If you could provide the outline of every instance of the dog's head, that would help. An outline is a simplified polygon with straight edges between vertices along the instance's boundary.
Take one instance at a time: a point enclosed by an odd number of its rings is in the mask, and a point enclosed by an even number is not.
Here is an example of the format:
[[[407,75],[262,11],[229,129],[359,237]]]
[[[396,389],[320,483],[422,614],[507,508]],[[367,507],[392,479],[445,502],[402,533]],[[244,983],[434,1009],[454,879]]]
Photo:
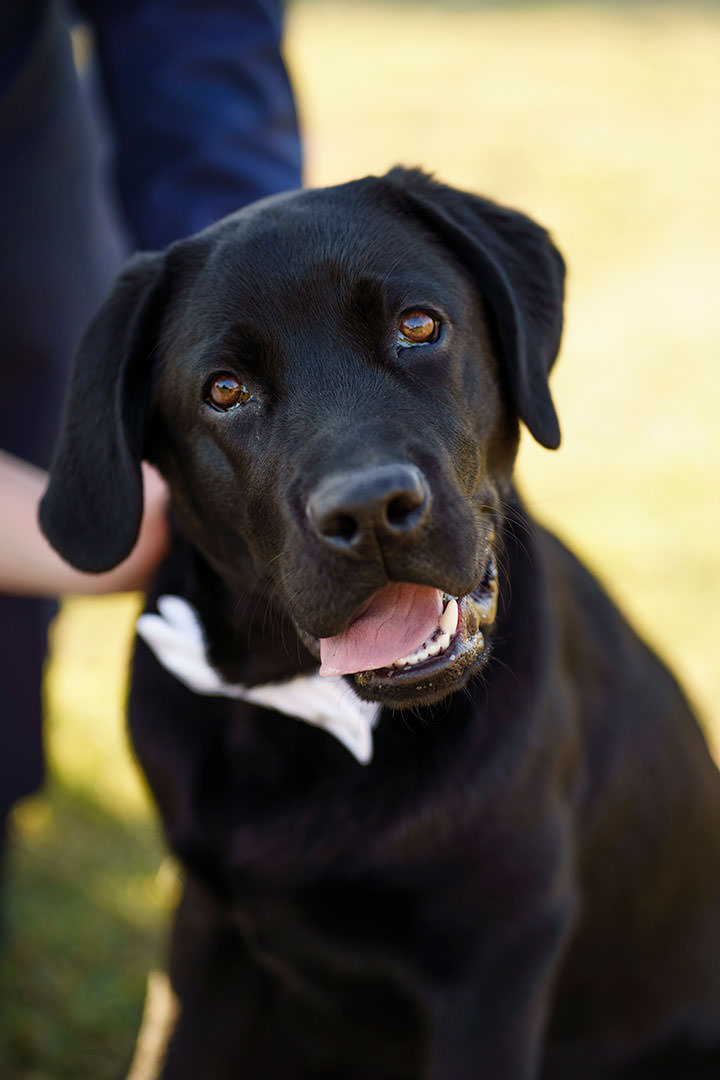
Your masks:
[[[133,259],[90,326],[79,350],[41,521],[47,536],[65,558],[81,569],[101,572],[123,560],[135,542],[142,510],[140,460],[153,460],[169,482],[175,514],[184,533],[233,594],[268,589],[327,673],[351,674],[361,695],[397,705],[434,700],[458,688],[486,657],[498,590],[495,546],[517,446],[519,417],[543,446],[557,447],[560,433],[547,382],[562,330],[563,261],[543,230],[521,214],[439,184],[419,172],[396,169],[384,177],[264,199],[166,251]]]

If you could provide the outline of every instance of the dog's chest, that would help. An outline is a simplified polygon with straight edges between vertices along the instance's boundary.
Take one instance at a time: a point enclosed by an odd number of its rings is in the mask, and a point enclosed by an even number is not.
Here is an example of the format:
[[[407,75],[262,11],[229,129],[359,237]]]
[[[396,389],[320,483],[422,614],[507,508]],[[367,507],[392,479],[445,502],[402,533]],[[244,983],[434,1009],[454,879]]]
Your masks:
[[[437,980],[460,978],[471,951],[474,930],[461,919],[437,921],[429,911],[428,897],[393,880],[337,874],[301,886],[269,885],[254,878],[238,884],[232,908],[232,922],[244,941],[253,962],[263,971],[297,1031],[314,1031],[320,1021],[328,1028],[323,1038],[337,1042],[339,1054],[346,1045],[356,1055],[359,1024],[375,1065],[394,1047],[405,1045],[405,1056],[422,1045]]]

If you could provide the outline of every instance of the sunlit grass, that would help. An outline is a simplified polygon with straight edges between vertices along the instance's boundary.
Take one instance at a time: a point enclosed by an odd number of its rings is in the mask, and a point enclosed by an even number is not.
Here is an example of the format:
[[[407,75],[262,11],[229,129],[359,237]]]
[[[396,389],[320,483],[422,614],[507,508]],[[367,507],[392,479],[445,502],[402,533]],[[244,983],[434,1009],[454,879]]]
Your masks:
[[[531,506],[591,561],[638,624],[681,673],[710,730],[720,731],[720,481],[720,380],[718,373],[720,250],[720,67],[720,11],[708,5],[556,5],[445,8],[437,5],[303,1],[290,10],[288,45],[307,133],[309,183],[332,183],[402,163],[423,165],[445,179],[523,208],[551,228],[569,263],[567,332],[553,384],[564,431],[563,449],[553,455],[524,440],[520,469],[522,485]],[[142,783],[128,754],[122,719],[123,674],[135,601],[74,602],[64,615],[49,685],[52,783],[44,797],[29,801],[18,815],[10,910],[12,939],[3,964],[0,1063],[11,1080],[118,1080],[130,1055],[147,970],[158,958],[171,887],[157,874],[162,847]]]
[[[56,657],[48,677],[48,745],[52,778],[43,797],[27,800],[15,814],[8,906],[9,935],[0,976],[0,1076],[22,1080],[119,1080],[129,1063],[149,968],[162,962],[162,930],[174,891],[174,877],[163,869],[161,841],[142,782],[128,754],[123,717],[125,668],[138,597],[69,602],[54,636]]]

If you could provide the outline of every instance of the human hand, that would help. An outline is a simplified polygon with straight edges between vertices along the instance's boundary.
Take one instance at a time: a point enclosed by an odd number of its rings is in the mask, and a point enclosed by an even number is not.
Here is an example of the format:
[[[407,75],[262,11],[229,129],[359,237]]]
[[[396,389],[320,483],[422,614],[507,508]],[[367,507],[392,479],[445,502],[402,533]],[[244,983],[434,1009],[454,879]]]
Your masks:
[[[37,508],[47,482],[47,475],[41,470],[4,452],[0,452],[0,492],[2,496],[3,518],[0,524],[0,591],[22,595],[55,596],[67,593],[103,593],[143,589],[166,553],[169,542],[169,528],[167,518],[167,491],[164,481],[151,466],[143,464],[145,507],[140,533],[135,548],[124,562],[106,573],[88,574],[75,570],[58,555],[43,536],[37,520]]]

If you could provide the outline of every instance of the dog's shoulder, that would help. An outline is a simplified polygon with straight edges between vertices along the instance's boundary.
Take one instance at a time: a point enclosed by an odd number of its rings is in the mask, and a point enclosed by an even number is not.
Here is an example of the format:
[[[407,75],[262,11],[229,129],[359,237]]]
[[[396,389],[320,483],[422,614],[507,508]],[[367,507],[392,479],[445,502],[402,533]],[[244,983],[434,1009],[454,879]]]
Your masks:
[[[585,759],[595,784],[602,784],[602,775],[615,775],[661,767],[670,786],[682,786],[684,776],[690,786],[704,775],[711,787],[716,787],[716,771],[697,720],[681,686],[652,645],[640,637],[617,604],[603,582],[552,532],[538,527],[537,544],[546,577],[555,645],[556,686],[561,686],[586,748]],[[666,753],[669,746],[675,746],[675,754]]]

